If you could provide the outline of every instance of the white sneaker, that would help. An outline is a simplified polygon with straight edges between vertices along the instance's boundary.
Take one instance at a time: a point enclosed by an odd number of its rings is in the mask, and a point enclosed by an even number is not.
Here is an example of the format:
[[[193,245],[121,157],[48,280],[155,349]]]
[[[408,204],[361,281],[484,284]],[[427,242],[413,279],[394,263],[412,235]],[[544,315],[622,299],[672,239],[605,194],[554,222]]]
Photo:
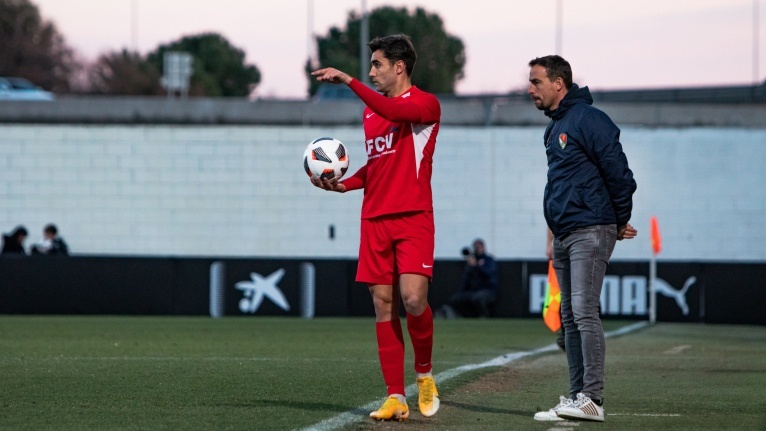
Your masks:
[[[559,409],[558,414],[561,418],[572,419],[579,419],[604,422],[605,417],[604,408],[598,405],[587,396],[581,393],[577,393],[577,399],[572,402],[571,405]]]
[[[569,398],[565,398],[564,396],[560,396],[560,402],[556,406],[551,409],[547,411],[539,411],[534,415],[534,419],[540,421],[563,421],[564,419],[558,416],[560,415],[558,413],[562,408],[573,405],[573,401]]]

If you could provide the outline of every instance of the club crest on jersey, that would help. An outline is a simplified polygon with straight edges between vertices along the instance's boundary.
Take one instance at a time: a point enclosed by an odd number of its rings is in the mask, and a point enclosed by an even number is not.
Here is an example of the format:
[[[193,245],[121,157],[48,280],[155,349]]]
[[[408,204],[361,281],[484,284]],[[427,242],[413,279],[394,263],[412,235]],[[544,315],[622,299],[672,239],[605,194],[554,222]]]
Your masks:
[[[561,148],[563,149],[566,147],[567,143],[567,137],[566,133],[561,133],[558,138],[558,141]]]

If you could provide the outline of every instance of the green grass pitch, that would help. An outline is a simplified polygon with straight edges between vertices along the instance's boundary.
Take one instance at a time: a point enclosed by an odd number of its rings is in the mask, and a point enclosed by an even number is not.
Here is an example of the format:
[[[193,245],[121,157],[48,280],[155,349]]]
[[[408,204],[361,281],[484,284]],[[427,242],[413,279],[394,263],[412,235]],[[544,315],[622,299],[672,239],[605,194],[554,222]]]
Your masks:
[[[415,400],[410,398],[411,415],[408,423],[372,423],[367,417],[369,411],[361,408],[386,396],[378,367],[373,318],[247,318],[56,316],[0,316],[0,430],[289,430],[309,427],[336,417],[339,430],[413,429],[418,430],[548,430],[552,428],[640,430],[766,430],[766,327],[661,323],[607,340],[606,423],[555,424],[535,422],[532,417],[536,410],[550,408],[568,388],[564,353],[556,351],[526,357],[500,367],[486,367],[438,382],[443,407],[433,419],[420,416]],[[480,363],[504,354],[531,350],[552,344],[555,338],[538,319],[436,320],[433,371],[437,374],[468,364]],[[414,383],[411,349],[407,343],[407,384]],[[633,322],[605,321],[606,330],[613,330]]]

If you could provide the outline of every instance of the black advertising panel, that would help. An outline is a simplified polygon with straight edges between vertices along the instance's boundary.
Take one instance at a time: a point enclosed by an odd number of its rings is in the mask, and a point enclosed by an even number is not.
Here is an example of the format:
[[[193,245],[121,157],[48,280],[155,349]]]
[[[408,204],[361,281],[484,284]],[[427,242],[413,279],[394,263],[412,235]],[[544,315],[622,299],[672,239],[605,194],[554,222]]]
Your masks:
[[[302,259],[131,257],[93,257],[89,256],[47,257],[0,256],[0,314],[104,314],[250,316],[375,316],[368,286],[355,281],[357,260]],[[766,324],[766,291],[761,282],[766,276],[766,263],[661,262],[657,264],[656,293],[656,315],[658,321],[759,324]],[[539,261],[498,261],[499,285],[498,299],[492,311],[494,317],[540,317],[545,298],[548,276],[548,262]],[[651,304],[649,262],[610,262],[603,283],[600,303],[602,318],[648,320]],[[430,305],[436,312],[459,289],[465,262],[453,259],[436,261],[429,296]]]
[[[704,311],[704,265],[696,263],[661,263],[657,265],[656,294],[657,321],[701,322]],[[605,319],[615,318],[644,320],[648,319],[651,302],[650,291],[650,270],[648,262],[611,262],[608,266],[602,285],[600,304],[601,316]],[[541,315],[548,275],[547,263],[530,263],[528,282],[529,316]],[[766,271],[765,265],[760,271]]]
[[[164,259],[96,257],[87,258],[44,256],[40,257],[0,257],[0,312],[12,314],[128,314],[165,315],[174,313],[172,288],[175,278],[171,259]]]
[[[345,261],[322,260],[270,259],[221,259],[210,263],[218,265],[223,272],[223,315],[230,316],[240,315],[289,316],[339,316],[350,315],[351,301],[350,289],[353,284],[353,273],[349,275],[349,268],[353,262]]]
[[[766,265],[762,264],[712,263],[708,264],[700,264],[703,275],[700,281],[704,294],[704,321],[708,323],[736,323],[766,325],[766,278]]]

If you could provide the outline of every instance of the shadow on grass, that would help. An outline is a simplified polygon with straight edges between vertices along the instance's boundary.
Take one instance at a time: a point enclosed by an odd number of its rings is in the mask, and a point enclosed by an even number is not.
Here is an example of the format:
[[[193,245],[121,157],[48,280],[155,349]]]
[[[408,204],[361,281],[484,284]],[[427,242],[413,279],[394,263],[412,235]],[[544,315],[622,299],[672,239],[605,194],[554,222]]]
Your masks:
[[[535,413],[524,410],[523,411],[517,410],[496,408],[484,405],[478,405],[442,400],[441,403],[444,406],[448,406],[469,411],[480,413],[508,414],[523,417],[528,417]]]
[[[345,412],[366,416],[369,412],[356,406],[317,402],[305,402],[289,400],[252,400],[247,402],[218,404],[219,406],[230,407],[242,407],[246,408],[259,407],[288,408],[310,411],[323,411],[340,413]]]

